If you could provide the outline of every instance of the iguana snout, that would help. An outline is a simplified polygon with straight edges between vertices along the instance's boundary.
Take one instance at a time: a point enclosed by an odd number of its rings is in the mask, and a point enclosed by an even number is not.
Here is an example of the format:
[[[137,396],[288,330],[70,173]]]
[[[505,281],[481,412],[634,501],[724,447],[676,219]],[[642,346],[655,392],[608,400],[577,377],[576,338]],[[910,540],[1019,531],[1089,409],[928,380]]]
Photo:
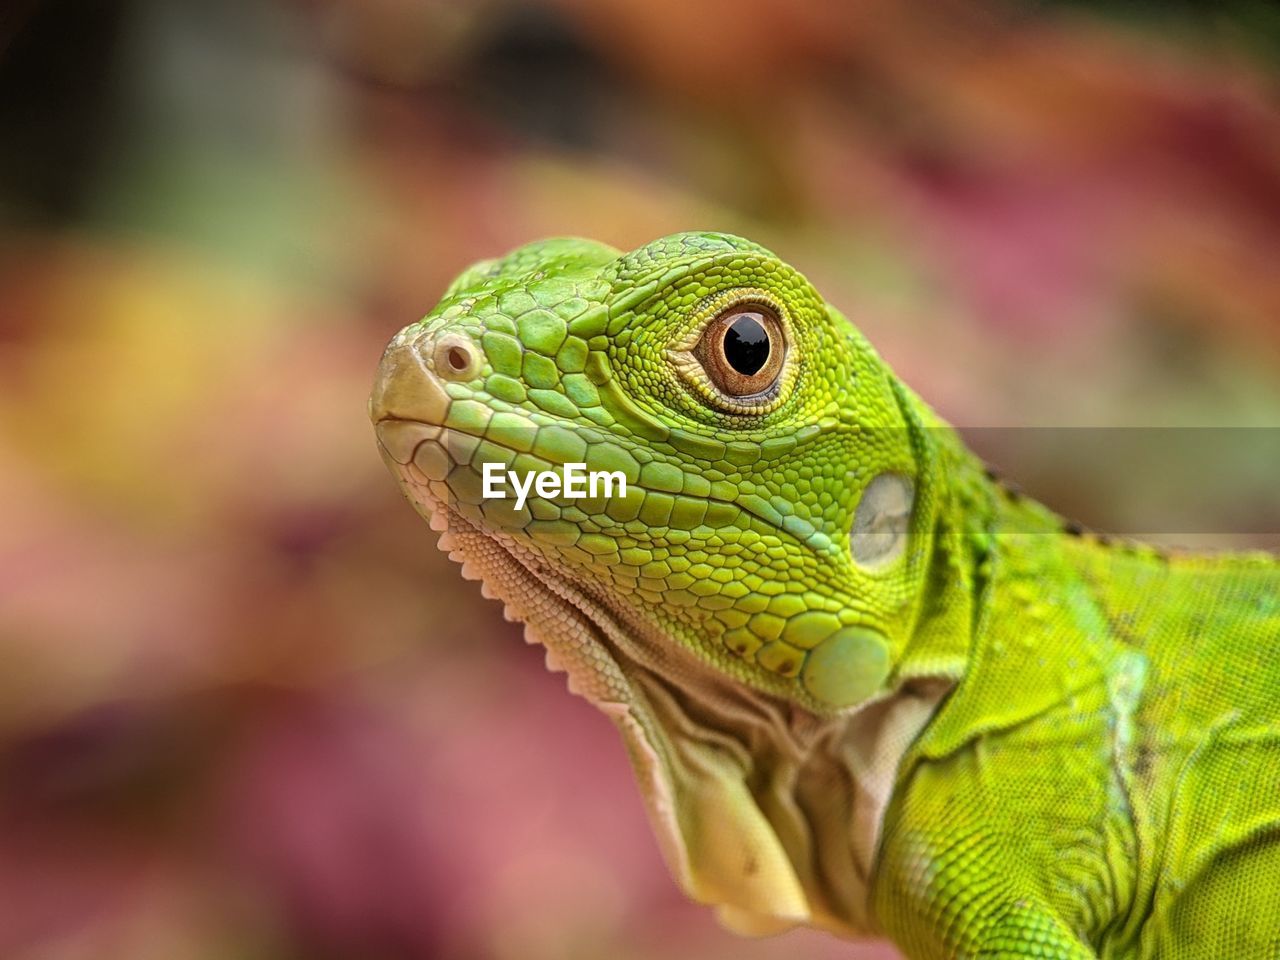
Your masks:
[[[475,377],[480,368],[480,350],[470,338],[456,332],[424,331],[410,326],[394,338],[385,350],[375,381],[369,404],[370,416],[375,425],[380,446],[398,464],[412,463],[415,450],[424,440],[439,437],[451,402],[445,388],[445,382],[465,382]]]

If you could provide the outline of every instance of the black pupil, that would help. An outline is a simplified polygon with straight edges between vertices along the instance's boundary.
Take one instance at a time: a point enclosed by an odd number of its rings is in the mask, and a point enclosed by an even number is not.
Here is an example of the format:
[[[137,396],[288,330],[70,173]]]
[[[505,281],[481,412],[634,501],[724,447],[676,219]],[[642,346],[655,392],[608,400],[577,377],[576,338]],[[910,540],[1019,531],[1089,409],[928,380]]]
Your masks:
[[[754,375],[764,366],[769,357],[770,349],[769,333],[759,318],[759,314],[745,313],[737,316],[729,326],[724,335],[723,346],[725,361],[736,371],[745,376]]]

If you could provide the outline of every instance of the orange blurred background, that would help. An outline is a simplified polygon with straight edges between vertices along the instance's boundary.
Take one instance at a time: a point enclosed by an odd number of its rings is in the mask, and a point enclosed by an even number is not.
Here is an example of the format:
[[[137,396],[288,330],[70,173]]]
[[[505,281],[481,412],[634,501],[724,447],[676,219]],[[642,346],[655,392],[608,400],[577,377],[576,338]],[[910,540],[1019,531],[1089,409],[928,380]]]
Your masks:
[[[627,249],[678,229],[726,229],[761,241],[807,273],[942,415],[967,427],[1280,426],[1280,15],[1266,2],[1195,6],[1026,3],[778,0],[561,0],[557,2],[18,0],[0,14],[0,958],[27,960],[251,958],[889,958],[893,952],[803,931],[754,942],[725,934],[666,877],[615,734],[446,560],[384,472],[364,413],[367,390],[385,340],[428,309],[467,263],[550,234],[588,235]],[[1031,494],[1101,527],[1123,526],[1154,484],[1132,465],[1114,477],[1067,456],[1021,480]],[[1205,499],[1210,543],[1274,543],[1280,519],[1271,462],[1245,468],[1244,494]],[[1193,502],[1221,469],[1192,464]]]

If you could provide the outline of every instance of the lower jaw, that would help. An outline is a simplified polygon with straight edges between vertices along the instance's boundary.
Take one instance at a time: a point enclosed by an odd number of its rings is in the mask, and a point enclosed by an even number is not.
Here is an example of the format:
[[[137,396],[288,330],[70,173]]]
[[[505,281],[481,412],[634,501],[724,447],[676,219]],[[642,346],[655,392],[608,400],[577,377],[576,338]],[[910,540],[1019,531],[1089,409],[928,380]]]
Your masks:
[[[400,464],[387,455],[408,497],[438,536],[438,546],[461,565],[462,577],[479,582],[483,596],[502,602],[506,620],[523,622],[525,642],[544,646],[548,670],[565,673],[569,692],[582,696],[608,716],[622,733],[662,852],[678,882],[687,891],[691,889],[689,861],[678,822],[662,732],[656,728],[656,718],[629,673],[644,669],[622,650],[622,628],[598,601],[587,598],[541,566],[540,561],[508,536],[487,533],[457,512],[431,489],[433,485],[411,464]]]
[[[738,773],[723,780],[678,784],[675,768],[684,769],[683,781],[702,766],[678,760],[657,713],[662,697],[648,687],[670,688],[658,660],[688,659],[689,675],[716,684],[718,680],[688,654],[663,648],[643,625],[626,622],[623,613],[567,582],[526,547],[508,535],[487,531],[451,506],[444,482],[428,478],[414,463],[400,463],[384,450],[407,495],[439,536],[439,547],[460,565],[464,578],[479,581],[484,596],[502,601],[506,619],[524,622],[526,642],[543,645],[548,669],[567,674],[567,687],[607,714],[622,734],[659,844],[677,883],[694,899],[717,906],[725,923],[740,931],[771,932],[814,919],[795,875],[786,867],[780,897],[771,887],[744,900],[719,878],[738,875],[718,862],[708,871],[706,843],[685,836],[679,818],[680,802],[708,805],[701,820],[710,824],[733,808],[760,827],[749,834],[759,836],[766,824]],[[781,864],[787,859],[782,850],[771,848],[759,859]]]
[[[509,536],[484,531],[441,496],[443,483],[424,476],[414,464],[393,463],[404,490],[431,528],[439,534],[438,547],[461,566],[462,577],[479,582],[482,595],[502,602],[506,619],[525,623],[525,640],[545,646],[549,669],[567,673],[570,691],[588,698],[598,706],[634,707],[634,695],[619,663],[618,653],[580,606],[569,600],[567,587],[549,574],[538,561]]]

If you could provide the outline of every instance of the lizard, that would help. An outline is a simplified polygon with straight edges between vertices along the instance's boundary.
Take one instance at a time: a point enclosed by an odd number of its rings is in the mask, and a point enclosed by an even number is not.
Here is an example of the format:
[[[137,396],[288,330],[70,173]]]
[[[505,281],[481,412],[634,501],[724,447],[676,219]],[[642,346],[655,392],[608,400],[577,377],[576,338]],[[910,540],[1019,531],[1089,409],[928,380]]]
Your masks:
[[[546,650],[547,661],[620,730],[660,847],[678,885],[734,931],[758,936],[805,924],[852,938],[888,938],[909,958],[1280,958],[1280,558],[1270,554],[1173,552],[1087,533],[998,481],[944,421],[890,370],[865,337],[794,268],[757,244],[726,233],[687,232],[626,252],[588,239],[544,239],[464,270],[432,311],[394,336],[381,359],[369,405],[380,451],[405,496],[439,534],[439,545]],[[524,501],[485,494],[484,464],[531,475],[575,464],[626,478],[610,495],[567,496],[557,488],[532,489]]]

